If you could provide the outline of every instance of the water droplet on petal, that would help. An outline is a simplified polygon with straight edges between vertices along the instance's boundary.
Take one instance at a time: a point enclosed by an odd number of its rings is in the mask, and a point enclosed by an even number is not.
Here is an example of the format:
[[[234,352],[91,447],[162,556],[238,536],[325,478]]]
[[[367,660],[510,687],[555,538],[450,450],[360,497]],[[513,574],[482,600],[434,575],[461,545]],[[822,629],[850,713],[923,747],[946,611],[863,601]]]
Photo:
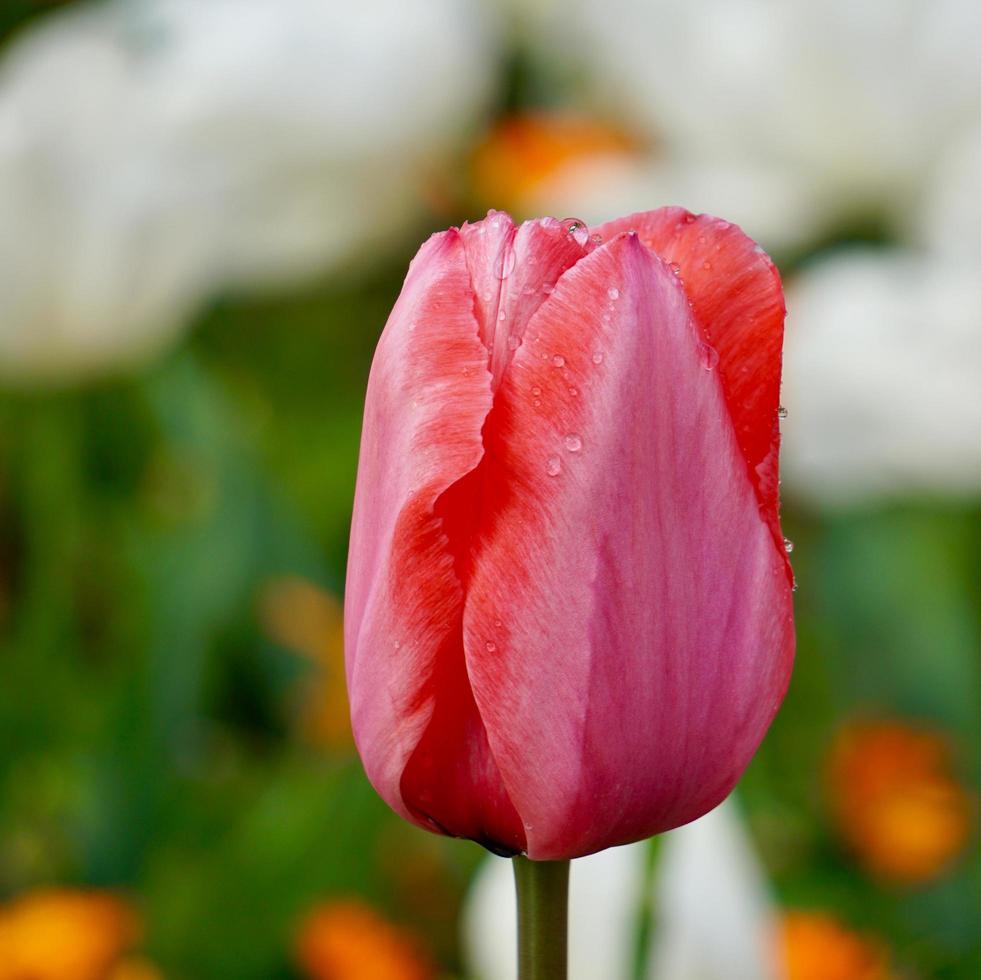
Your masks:
[[[567,232],[580,246],[585,247],[589,241],[589,232],[585,222],[575,218],[567,218],[561,222]]]
[[[712,267],[711,263],[707,261],[705,261],[702,265],[702,269],[705,271],[711,271]]]
[[[536,407],[537,408],[541,406],[541,400],[536,398],[533,403],[534,407]]]
[[[592,356],[592,360],[594,364],[598,365],[602,364],[604,357],[602,352],[596,351]]]
[[[578,434],[570,433],[564,439],[564,447],[570,452],[577,452],[581,450],[582,446],[582,439]]]
[[[680,277],[681,275],[681,268],[679,264],[675,262],[670,262],[669,266],[674,275]]]
[[[538,386],[534,386],[533,385],[532,390],[533,395],[538,396],[542,395],[541,394],[542,389]]]
[[[794,549],[794,543],[790,539],[784,538],[784,542],[783,540],[785,550],[788,554],[792,553]]]
[[[714,369],[718,363],[719,359],[719,353],[715,348],[706,343],[699,343],[699,354],[702,366],[705,370],[710,371]]]
[[[513,351],[517,349],[521,344],[521,338],[515,334],[511,334],[508,338],[508,346],[509,350]]]
[[[546,471],[549,476],[556,476],[561,472],[562,464],[560,457],[556,456],[550,456],[546,463]]]
[[[501,309],[498,314],[498,320],[503,322],[506,318],[506,311],[503,309]]]
[[[578,390],[576,387],[570,386],[568,390],[569,394],[574,397],[578,396]]]
[[[492,641],[487,641],[485,644],[486,651],[491,653],[497,650],[496,644]]]
[[[781,405],[778,408],[777,413],[779,419],[783,420],[787,418],[789,413],[785,407]]]
[[[618,288],[614,287],[608,288],[608,295],[611,300],[617,300],[620,294]]]
[[[602,244],[603,240],[602,236],[598,234],[595,234],[590,237],[589,241],[595,246],[598,246]]]
[[[502,622],[499,618],[494,620],[494,625],[496,628],[500,628],[502,626]]]
[[[565,365],[565,358],[561,355],[557,354],[552,357],[552,362],[555,367],[560,368]]]

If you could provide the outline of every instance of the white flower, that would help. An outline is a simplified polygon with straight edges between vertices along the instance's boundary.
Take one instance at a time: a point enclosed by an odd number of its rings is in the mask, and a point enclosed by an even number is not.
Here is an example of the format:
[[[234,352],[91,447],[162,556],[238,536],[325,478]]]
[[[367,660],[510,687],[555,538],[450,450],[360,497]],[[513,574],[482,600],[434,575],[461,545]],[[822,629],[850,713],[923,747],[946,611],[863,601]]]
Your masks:
[[[841,251],[808,267],[789,285],[783,401],[788,409],[782,454],[785,482],[793,493],[820,503],[845,504],[912,494],[976,496],[981,488],[981,276],[981,127],[964,133],[944,154],[919,212],[912,211],[906,226],[917,247]]]
[[[771,917],[763,876],[731,802],[727,802],[698,821],[663,836],[655,870],[652,955],[647,974],[650,980],[768,980],[773,977]],[[628,980],[633,960],[648,844],[642,843],[607,850],[572,862],[569,919],[569,980]],[[465,910],[463,924],[464,947],[475,980],[514,980],[516,973],[515,899],[510,861],[489,857],[475,877]]]
[[[981,489],[981,280],[974,269],[919,252],[898,249],[839,253],[805,271],[789,288],[783,400],[790,414],[783,424],[782,462],[786,485],[794,494],[824,503],[843,504],[912,493],[971,494]]]
[[[839,221],[881,215],[900,221],[921,190],[941,148],[969,121],[981,118],[981,64],[975,45],[981,26],[981,6],[971,0],[888,0],[808,2],[804,0],[706,0],[682,4],[671,0],[580,0],[554,5],[524,22],[544,58],[584,65],[597,102],[650,137],[654,144],[645,182],[638,172],[627,211],[666,202],[727,216],[771,247],[802,246]],[[624,189],[611,183],[606,187],[622,209]]]
[[[206,294],[225,286],[255,287],[346,263],[406,228],[423,211],[422,182],[433,178],[491,89],[494,43],[476,0],[435,0],[409,5],[393,0],[345,4],[306,0],[109,0],[47,17],[10,47],[0,65],[0,378],[63,380],[128,364],[167,344]]]

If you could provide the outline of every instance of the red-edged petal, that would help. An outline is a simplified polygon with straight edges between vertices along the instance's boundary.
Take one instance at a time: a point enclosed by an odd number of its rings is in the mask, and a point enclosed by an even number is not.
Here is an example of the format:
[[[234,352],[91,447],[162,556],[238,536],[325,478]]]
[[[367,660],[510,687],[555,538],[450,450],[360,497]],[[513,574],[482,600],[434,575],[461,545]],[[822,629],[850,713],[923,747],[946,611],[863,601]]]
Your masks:
[[[454,547],[435,511],[439,497],[479,463],[483,453],[481,429],[492,403],[487,351],[479,338],[469,273],[460,234],[455,229],[430,238],[412,263],[401,295],[379,341],[368,386],[352,530],[345,607],[347,673],[356,741],[371,782],[394,810],[416,823],[518,850],[524,846],[522,827],[505,793],[475,707],[465,669],[461,631],[464,592],[455,570]]]
[[[466,224],[460,229],[475,294],[474,307],[481,337],[489,353],[493,390],[497,389],[514,352],[521,343],[526,325],[563,273],[592,249],[593,245],[585,235],[577,236],[568,232],[567,225],[553,218],[545,218],[526,222],[517,228],[505,212],[491,211],[483,221]]]
[[[731,788],[764,734],[786,689],[793,650],[790,590],[738,446],[717,370],[706,370],[702,338],[678,279],[635,237],[623,236],[596,250],[566,273],[529,323],[484,427],[486,450],[481,479],[453,502],[479,529],[469,561],[464,636],[468,672],[491,747],[509,796],[523,819],[529,856],[540,859],[568,857],[642,837],[690,821],[716,804]]]
[[[733,224],[707,215],[694,215],[681,208],[669,207],[617,219],[592,230],[607,238],[633,229],[644,244],[677,270],[708,343],[719,353],[718,370],[739,444],[776,544],[783,546],[779,522],[778,458],[780,437],[778,417],[785,307],[779,274],[772,261],[758,245]]]

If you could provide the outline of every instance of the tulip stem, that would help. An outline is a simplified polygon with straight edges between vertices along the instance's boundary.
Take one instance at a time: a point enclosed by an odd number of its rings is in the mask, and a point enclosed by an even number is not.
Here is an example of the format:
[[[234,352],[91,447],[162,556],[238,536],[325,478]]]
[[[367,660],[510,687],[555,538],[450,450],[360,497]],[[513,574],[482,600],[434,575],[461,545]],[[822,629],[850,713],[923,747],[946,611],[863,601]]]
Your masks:
[[[518,855],[513,860],[517,900],[518,934],[518,980],[567,980],[567,921],[569,861],[533,861]]]

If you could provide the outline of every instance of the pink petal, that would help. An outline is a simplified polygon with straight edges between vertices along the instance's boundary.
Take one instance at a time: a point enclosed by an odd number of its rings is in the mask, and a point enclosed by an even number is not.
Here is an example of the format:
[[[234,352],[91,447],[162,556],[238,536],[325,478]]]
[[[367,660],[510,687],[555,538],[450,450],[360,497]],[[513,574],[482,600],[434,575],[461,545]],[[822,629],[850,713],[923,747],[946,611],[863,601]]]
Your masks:
[[[468,589],[463,622],[467,668],[477,704],[508,795],[521,816],[531,858],[563,858],[650,835],[696,818],[725,797],[758,745],[786,689],[793,650],[790,585],[783,573],[785,556],[771,538],[733,428],[718,370],[709,370],[703,338],[678,279],[636,237],[622,235],[569,269],[527,325],[484,428],[486,456],[479,470],[440,501],[450,522],[479,528],[471,553],[457,560]]]
[[[460,228],[474,290],[474,307],[481,337],[489,352],[494,391],[498,387],[515,351],[521,344],[526,324],[551,291],[559,277],[593,247],[587,238],[585,245],[569,232],[563,223],[551,218],[529,221],[516,228],[509,215],[492,210],[484,220]]]
[[[719,353],[718,369],[739,445],[774,539],[782,547],[779,519],[778,457],[780,436],[778,415],[785,308],[779,274],[770,257],[735,225],[707,215],[694,215],[681,208],[669,207],[620,218],[592,230],[606,238],[634,229],[644,244],[677,270],[708,343]],[[785,560],[787,574],[792,579],[789,563]]]
[[[463,591],[455,570],[453,548],[434,509],[441,494],[477,465],[483,454],[481,428],[492,404],[488,354],[479,336],[465,252],[459,233],[453,230],[431,237],[412,263],[402,292],[379,342],[369,381],[352,534],[345,609],[347,672],[354,730],[368,776],[382,797],[399,813],[421,825],[522,849],[523,833],[490,754],[466,676],[462,646]]]

